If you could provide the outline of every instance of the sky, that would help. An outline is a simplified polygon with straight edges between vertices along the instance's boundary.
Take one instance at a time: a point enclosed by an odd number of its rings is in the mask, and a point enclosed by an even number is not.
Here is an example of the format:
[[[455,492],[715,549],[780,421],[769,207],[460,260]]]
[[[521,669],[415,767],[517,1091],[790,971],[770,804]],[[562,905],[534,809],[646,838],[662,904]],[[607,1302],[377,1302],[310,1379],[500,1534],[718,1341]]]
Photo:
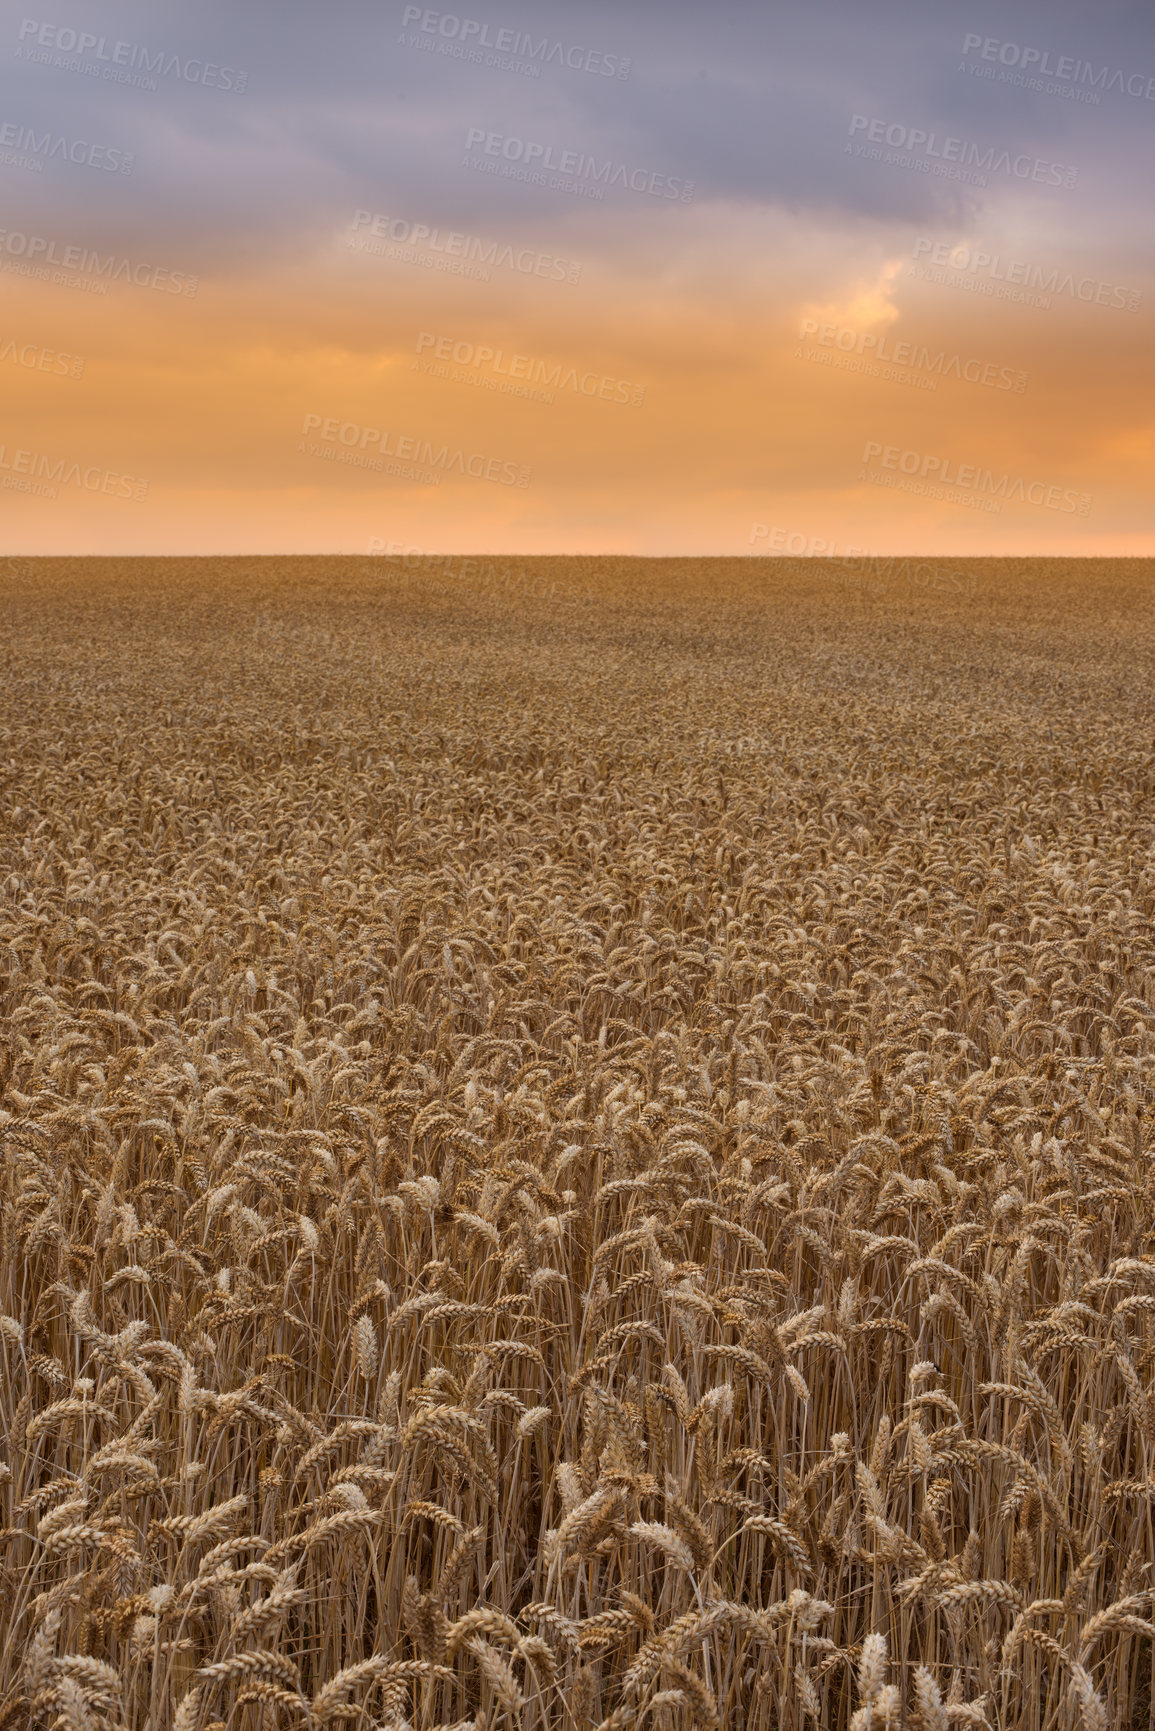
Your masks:
[[[995,4],[995,0],[464,0],[458,12],[380,1],[166,0],[23,0],[0,14],[0,554],[457,553],[1132,555],[1155,551],[1155,23],[1148,3]]]

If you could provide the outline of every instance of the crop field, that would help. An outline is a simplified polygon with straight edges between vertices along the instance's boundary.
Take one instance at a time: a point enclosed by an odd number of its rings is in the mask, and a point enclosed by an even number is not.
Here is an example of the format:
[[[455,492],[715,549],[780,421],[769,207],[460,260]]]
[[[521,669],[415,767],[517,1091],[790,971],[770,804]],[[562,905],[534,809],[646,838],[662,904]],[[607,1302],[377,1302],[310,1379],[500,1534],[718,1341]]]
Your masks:
[[[1150,562],[1001,559],[934,565],[774,560],[33,560],[0,578],[0,1730],[505,1731],[1149,1730],[1155,1723],[1155,615]]]

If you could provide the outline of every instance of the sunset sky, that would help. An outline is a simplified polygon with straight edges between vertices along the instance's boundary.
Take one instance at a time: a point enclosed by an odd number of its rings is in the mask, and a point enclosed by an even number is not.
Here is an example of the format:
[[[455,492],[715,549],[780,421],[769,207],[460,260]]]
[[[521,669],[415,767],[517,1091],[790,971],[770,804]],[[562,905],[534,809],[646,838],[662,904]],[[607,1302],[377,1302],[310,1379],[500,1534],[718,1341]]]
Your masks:
[[[114,3],[32,0],[0,20],[0,550],[4,554],[389,550],[667,553],[882,552],[1131,554],[1155,552],[1155,224],[1155,28],[1149,3],[1095,5],[751,0],[466,0],[456,13],[379,0]]]

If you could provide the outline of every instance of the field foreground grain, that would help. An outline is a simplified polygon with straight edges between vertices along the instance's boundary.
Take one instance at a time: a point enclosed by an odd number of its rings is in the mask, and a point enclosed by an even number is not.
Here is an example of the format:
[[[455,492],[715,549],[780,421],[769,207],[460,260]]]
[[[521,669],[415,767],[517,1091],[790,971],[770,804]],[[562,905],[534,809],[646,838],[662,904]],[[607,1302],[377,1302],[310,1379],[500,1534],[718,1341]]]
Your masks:
[[[1155,816],[1153,566],[1136,561],[991,561],[853,571],[813,561],[479,560],[478,569],[356,560],[37,561],[0,587],[0,1729],[465,1727],[613,1731],[1150,1727],[1155,1505]]]

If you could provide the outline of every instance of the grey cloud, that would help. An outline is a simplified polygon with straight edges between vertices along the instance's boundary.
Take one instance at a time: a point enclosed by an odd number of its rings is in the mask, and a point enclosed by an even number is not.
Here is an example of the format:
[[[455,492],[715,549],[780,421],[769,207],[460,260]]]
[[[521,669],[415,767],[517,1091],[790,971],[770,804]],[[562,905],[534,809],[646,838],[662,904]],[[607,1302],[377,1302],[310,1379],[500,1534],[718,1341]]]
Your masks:
[[[1096,9],[1028,4],[872,5],[669,4],[663,0],[540,6],[516,0],[441,0],[438,17],[485,22],[631,61],[628,79],[548,64],[532,79],[402,43],[403,4],[348,0],[339,7],[252,0],[242,9],[211,0],[191,12],[174,1],[80,7],[75,0],[27,0],[37,24],[101,36],[107,57],[118,40],[201,68],[196,77],[158,76],[156,92],[14,57],[41,39],[15,16],[0,28],[0,119],[91,137],[136,152],[136,173],[117,182],[63,165],[43,174],[0,165],[5,224],[97,243],[162,251],[210,274],[298,258],[326,242],[359,206],[443,225],[551,239],[581,235],[586,251],[630,245],[668,249],[678,243],[662,201],[611,192],[600,206],[461,168],[465,135],[470,126],[695,181],[695,207],[718,201],[782,210],[821,223],[886,231],[979,225],[985,210],[1024,197],[1013,182],[978,189],[844,154],[854,113],[1076,165],[1080,185],[1063,199],[1072,226],[1133,249],[1148,197],[1155,103],[1115,98],[1085,108],[959,73],[964,37],[986,35],[1155,74],[1155,47],[1144,7],[1121,2]],[[209,87],[207,65],[247,72],[244,92]],[[1026,188],[1042,212],[1054,190]],[[440,47],[455,36],[416,30]]]

